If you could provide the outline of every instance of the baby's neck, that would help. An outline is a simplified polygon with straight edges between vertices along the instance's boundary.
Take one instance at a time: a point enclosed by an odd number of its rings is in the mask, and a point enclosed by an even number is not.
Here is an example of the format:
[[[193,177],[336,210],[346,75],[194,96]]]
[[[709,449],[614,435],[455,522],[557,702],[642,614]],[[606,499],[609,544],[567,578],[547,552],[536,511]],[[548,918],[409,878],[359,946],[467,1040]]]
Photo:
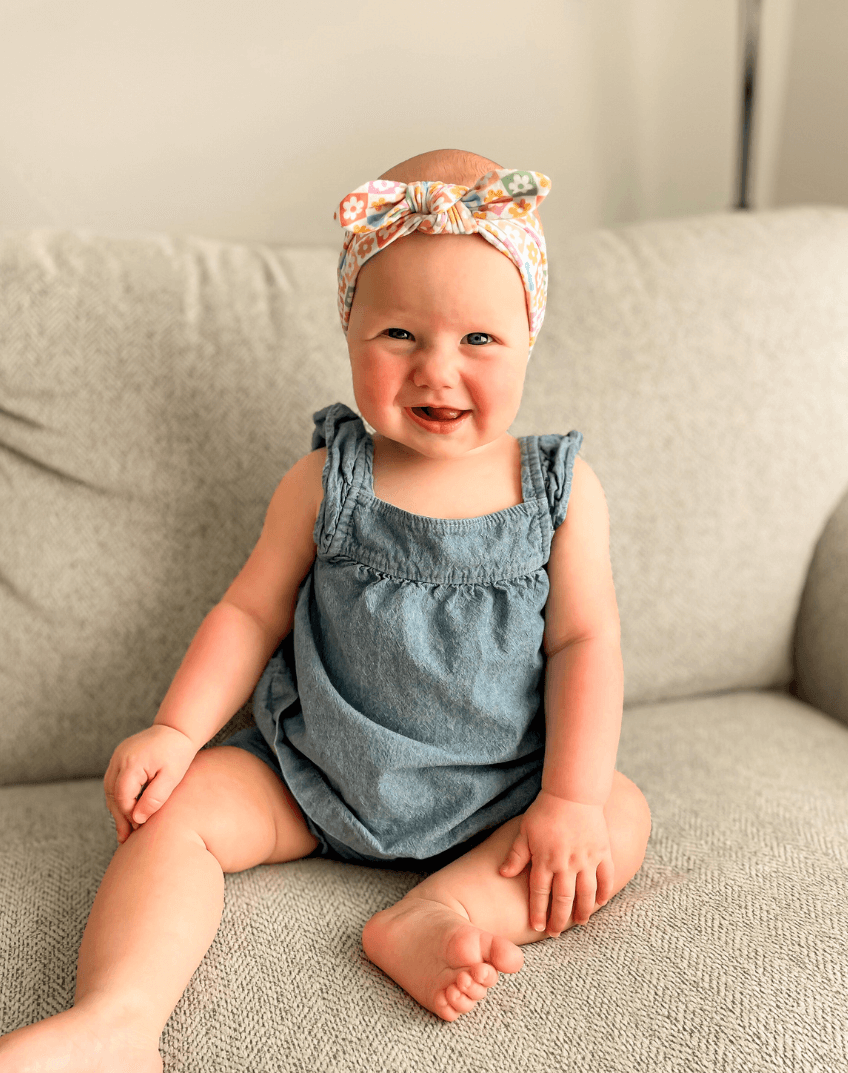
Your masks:
[[[472,452],[457,458],[435,459],[423,456],[378,434],[373,435],[374,453],[374,493],[376,497],[413,514],[441,518],[470,518],[494,513],[522,502],[520,442],[507,433],[483,450]]]

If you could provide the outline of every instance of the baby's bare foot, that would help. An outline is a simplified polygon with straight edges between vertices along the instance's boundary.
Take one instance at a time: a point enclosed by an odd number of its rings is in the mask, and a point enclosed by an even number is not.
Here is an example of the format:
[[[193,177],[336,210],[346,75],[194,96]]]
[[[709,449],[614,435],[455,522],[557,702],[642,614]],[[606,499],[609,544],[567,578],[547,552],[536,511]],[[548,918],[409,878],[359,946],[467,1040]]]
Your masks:
[[[407,896],[390,908],[375,915],[364,928],[362,940],[366,955],[423,1006],[447,1021],[453,1021],[473,1007],[499,979],[499,972],[516,973],[523,966],[524,956],[520,948],[507,939],[482,930],[442,903],[415,896]]]
[[[46,1073],[56,1071],[63,1073],[154,1073],[163,1073],[163,1064],[156,1041],[114,1020],[80,1006],[63,1012],[32,1025],[26,1026],[0,1038],[0,1073]]]

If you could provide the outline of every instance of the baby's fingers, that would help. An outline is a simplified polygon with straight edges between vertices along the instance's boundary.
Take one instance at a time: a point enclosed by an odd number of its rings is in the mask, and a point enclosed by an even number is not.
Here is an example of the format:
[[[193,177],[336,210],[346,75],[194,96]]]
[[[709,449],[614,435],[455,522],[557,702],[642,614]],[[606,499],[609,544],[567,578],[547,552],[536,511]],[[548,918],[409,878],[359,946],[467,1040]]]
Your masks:
[[[130,817],[136,800],[136,796],[140,791],[142,784],[136,779],[136,790],[133,792],[127,789],[128,784],[125,779],[118,779],[114,785],[104,787],[107,806],[115,822],[118,842],[124,842],[134,828]]]
[[[119,841],[124,841],[133,830],[156,809],[152,808],[144,816],[138,815],[139,799],[146,796],[146,792],[150,784],[145,770],[129,769],[120,774],[115,783],[112,800],[115,808],[110,804],[110,809],[115,817]],[[107,804],[110,797],[107,790]]]
[[[500,874],[506,877],[512,877],[518,875],[525,867],[531,858],[528,841],[519,833],[500,869]]]
[[[552,888],[553,874],[549,869],[544,869],[534,863],[529,876],[529,916],[530,926],[537,931],[545,931]]]
[[[132,808],[131,820],[137,825],[144,823],[147,819],[161,808],[171,795],[179,780],[175,778],[163,768],[155,776],[143,789],[140,801]]]

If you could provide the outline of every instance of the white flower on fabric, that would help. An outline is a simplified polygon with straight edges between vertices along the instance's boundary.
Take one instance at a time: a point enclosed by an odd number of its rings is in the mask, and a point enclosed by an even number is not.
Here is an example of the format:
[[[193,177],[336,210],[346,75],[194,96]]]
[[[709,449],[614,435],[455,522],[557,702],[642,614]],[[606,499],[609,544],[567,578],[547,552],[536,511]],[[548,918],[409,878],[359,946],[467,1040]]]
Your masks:
[[[371,186],[377,191],[382,191],[394,186],[396,181],[384,180],[376,180],[371,183]]]
[[[527,192],[535,185],[532,180],[529,174],[524,175],[516,174],[513,179],[508,185],[509,192],[514,195]]]
[[[350,220],[356,219],[361,214],[362,210],[365,206],[366,202],[364,198],[358,198],[353,194],[350,198],[343,202],[343,219]]]

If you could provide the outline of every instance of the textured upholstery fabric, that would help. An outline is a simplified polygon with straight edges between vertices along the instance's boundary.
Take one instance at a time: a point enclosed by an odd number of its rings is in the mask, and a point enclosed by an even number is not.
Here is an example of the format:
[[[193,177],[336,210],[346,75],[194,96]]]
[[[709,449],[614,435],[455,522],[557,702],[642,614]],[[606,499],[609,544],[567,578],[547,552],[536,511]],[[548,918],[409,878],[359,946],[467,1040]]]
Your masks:
[[[166,1073],[254,1073],[538,1070],[685,1073],[835,1073],[848,1068],[846,921],[848,893],[848,210],[806,208],[759,214],[728,213],[593,232],[553,248],[546,323],[533,354],[515,434],[578,429],[609,501],[613,566],[622,620],[626,703],[617,767],[637,783],[652,808],[653,828],[643,868],[587,925],[525,949],[525,969],[501,982],[472,1013],[449,1025],[420,1007],[364,957],[359,938],[364,921],[414,885],[418,876],[312,859],[227,876],[223,925],[162,1036]],[[336,250],[261,247],[155,235],[119,238],[45,229],[0,237],[0,828],[0,1033],[66,1008],[73,994],[76,952],[91,905],[116,843],[100,782],[115,744],[150,723],[198,624],[238,571],[258,537],[268,499],[285,469],[309,447],[312,411],[336,400],[354,405],[335,303]],[[243,709],[215,741],[251,718]]]
[[[439,1073],[547,1073],[838,1073],[848,1067],[848,967],[844,939],[848,881],[848,735],[841,724],[778,692],[742,692],[632,708],[626,715],[617,765],[642,788],[651,802],[653,827],[645,863],[629,885],[585,925],[525,949],[525,967],[502,980],[472,1012],[451,1025],[422,1009],[363,955],[359,936],[366,919],[414,886],[420,876],[319,860],[264,866],[227,877],[222,926],[164,1031],[161,1047],[167,1073]],[[72,1002],[76,953],[99,880],[114,850],[114,833],[98,780],[0,788],[0,955],[6,976],[0,994],[0,1026],[12,1027],[65,1008]]]

